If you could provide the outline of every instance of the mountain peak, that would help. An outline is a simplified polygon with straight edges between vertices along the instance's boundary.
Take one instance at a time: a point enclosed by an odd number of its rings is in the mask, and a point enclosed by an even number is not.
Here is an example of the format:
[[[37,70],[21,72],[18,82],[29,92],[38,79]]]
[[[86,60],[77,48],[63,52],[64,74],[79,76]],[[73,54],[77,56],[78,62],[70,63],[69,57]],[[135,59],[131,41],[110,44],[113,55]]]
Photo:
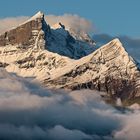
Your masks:
[[[106,45],[112,46],[116,45],[117,46],[122,46],[122,45],[121,41],[117,38],[116,38],[112,40],[108,43]]]
[[[113,52],[117,49],[121,50],[120,51],[120,53],[127,53],[120,40],[117,38],[116,38],[112,40],[108,43],[99,48],[100,49],[104,50],[108,50],[109,52],[113,51]],[[129,54],[127,54],[127,55],[128,55]]]
[[[17,27],[10,30],[1,35],[0,36],[0,46],[13,45],[17,45],[19,47],[23,47],[24,45],[24,49],[26,47],[30,48],[31,47],[41,48],[45,48],[45,39],[46,33],[49,29],[47,28],[49,28],[45,21],[43,13],[39,11],[39,12],[32,17],[28,20],[22,24]]]
[[[38,12],[27,21],[29,21],[37,19],[41,18],[39,19],[44,18],[44,13],[40,11]]]
[[[119,38],[116,38],[111,41],[111,42],[120,46],[121,44],[122,46],[121,40],[120,42]]]
[[[57,23],[51,26],[52,29],[57,29],[61,28],[65,29],[65,26],[60,22]]]
[[[113,42],[122,42],[118,39],[120,38],[116,38],[111,41]]]

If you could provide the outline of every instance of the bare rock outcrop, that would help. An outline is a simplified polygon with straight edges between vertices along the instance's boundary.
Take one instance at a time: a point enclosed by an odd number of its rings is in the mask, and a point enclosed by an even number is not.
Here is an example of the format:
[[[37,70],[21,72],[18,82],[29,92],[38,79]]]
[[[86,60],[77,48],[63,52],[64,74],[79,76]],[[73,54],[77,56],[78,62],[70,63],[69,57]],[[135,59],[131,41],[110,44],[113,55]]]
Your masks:
[[[37,47],[44,47],[45,49],[45,38],[47,31],[49,28],[46,24],[45,20],[44,19],[44,14],[40,12],[39,12],[31,18],[29,20],[15,28],[11,29],[11,30],[4,33],[5,34],[0,35],[0,46],[13,45],[19,45],[19,47]]]

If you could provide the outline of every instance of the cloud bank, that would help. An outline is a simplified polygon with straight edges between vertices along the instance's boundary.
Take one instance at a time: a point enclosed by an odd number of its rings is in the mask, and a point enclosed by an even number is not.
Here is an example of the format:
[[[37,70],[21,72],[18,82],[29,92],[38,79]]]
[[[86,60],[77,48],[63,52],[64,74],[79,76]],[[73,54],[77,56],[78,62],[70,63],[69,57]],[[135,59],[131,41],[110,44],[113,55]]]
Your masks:
[[[78,32],[81,31],[85,32],[89,32],[93,31],[93,27],[92,23],[88,20],[77,15],[67,14],[65,14],[61,16],[51,15],[46,15],[45,18],[47,23],[51,26],[53,26],[55,24],[60,22],[65,25],[66,28],[69,29],[71,28]],[[22,16],[20,17],[12,17],[1,19],[0,20],[0,33],[4,33],[3,32],[8,30],[12,28],[13,27],[17,27],[17,26],[25,21],[31,17],[26,16]]]
[[[23,79],[12,74],[7,73],[4,69],[0,69],[0,83],[4,83],[3,86],[0,86],[0,139],[13,140],[15,139],[20,140],[32,140],[30,139],[39,140],[78,140],[122,140],[136,140],[139,138],[139,134],[140,122],[139,124],[140,111],[133,112],[126,111],[125,114],[117,110],[103,101],[100,96],[100,93],[96,91],[86,90],[69,92],[57,90],[58,91],[50,91],[41,87],[34,83],[30,83]]]

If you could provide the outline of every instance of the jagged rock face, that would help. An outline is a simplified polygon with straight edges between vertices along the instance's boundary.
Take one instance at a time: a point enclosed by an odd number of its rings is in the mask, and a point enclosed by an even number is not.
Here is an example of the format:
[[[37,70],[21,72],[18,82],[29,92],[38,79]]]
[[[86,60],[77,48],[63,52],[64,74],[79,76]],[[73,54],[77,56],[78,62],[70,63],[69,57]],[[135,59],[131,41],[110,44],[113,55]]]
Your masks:
[[[73,37],[69,32],[70,31],[65,30],[65,26],[60,23],[59,24],[60,27],[53,29],[54,28],[51,29],[49,25],[48,26],[44,18],[44,14],[40,12],[37,13],[37,14],[30,19],[24,23],[18,26],[18,27],[4,33],[5,34],[0,35],[0,46],[13,45],[18,45],[17,47],[22,49],[25,48],[25,49],[28,47],[36,49],[46,49],[52,52],[57,53],[61,55],[76,59],[78,59],[82,57],[87,55],[95,50],[94,45],[95,44],[92,44],[87,40],[83,38],[83,43],[81,38],[80,40],[79,40]],[[87,37],[88,36],[84,37],[87,38]]]
[[[95,50],[94,43],[91,44],[91,43],[86,40],[86,41],[79,38],[75,38],[68,30],[65,30],[65,27],[61,24],[59,22],[58,26],[52,27],[51,32],[47,37],[46,39],[47,41],[46,49],[52,52],[57,53],[61,55],[66,56],[73,59],[78,59],[87,55],[91,53]]]
[[[95,41],[92,39],[91,38],[88,34],[82,31],[78,32],[77,32],[73,29],[70,28],[69,31],[70,33],[75,39],[87,42],[92,45],[95,45]]]
[[[0,46],[13,45],[19,45],[19,47],[27,46],[28,47],[32,47],[36,45],[36,47],[41,47],[45,48],[45,33],[47,32],[47,28],[48,28],[44,20],[44,16],[43,13],[40,12],[38,13],[28,21],[19,26],[18,27],[6,32],[0,36]],[[42,42],[42,44],[38,44]]]
[[[45,84],[49,87],[65,88],[74,89],[72,90],[86,88],[92,89],[96,89],[100,91],[104,91],[108,93],[108,95],[115,98],[116,97],[120,97],[123,99],[130,98],[138,96],[140,96],[139,92],[140,86],[140,73],[138,69],[137,65],[134,61],[127,53],[118,39],[115,39],[106,45],[100,48],[90,55],[80,59],[80,60],[76,61],[72,64],[63,68],[63,73],[61,73],[61,70],[57,71],[56,72],[56,73],[60,73],[59,75],[55,75],[50,78],[52,79],[46,80],[45,80],[44,84]]]

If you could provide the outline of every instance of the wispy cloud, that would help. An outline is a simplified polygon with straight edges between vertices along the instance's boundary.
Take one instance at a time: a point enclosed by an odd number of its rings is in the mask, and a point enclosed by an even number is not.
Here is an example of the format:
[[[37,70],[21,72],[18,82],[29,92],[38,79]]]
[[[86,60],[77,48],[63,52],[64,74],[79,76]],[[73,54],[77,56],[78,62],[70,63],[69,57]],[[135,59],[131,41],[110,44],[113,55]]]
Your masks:
[[[19,17],[9,17],[2,19],[0,19],[0,33],[2,33],[12,28],[13,27],[15,27],[27,20],[29,17],[23,16]]]
[[[65,14],[61,16],[51,15],[46,15],[45,18],[47,23],[52,26],[53,25],[59,22],[60,22],[65,25],[67,29],[71,28],[77,31],[77,32],[80,31],[88,32],[93,30],[93,24],[88,20],[77,15],[67,14]],[[2,19],[0,19],[0,33],[1,33],[8,30],[13,27],[15,27],[24,22],[25,21],[31,17],[25,16],[21,16],[23,17],[9,17]]]
[[[71,28],[77,31],[77,32],[79,31],[90,32],[94,30],[93,23],[90,21],[77,15],[65,14],[61,16],[49,15],[46,16],[46,20],[50,25],[54,25],[56,23],[60,22],[65,25],[67,29]]]

